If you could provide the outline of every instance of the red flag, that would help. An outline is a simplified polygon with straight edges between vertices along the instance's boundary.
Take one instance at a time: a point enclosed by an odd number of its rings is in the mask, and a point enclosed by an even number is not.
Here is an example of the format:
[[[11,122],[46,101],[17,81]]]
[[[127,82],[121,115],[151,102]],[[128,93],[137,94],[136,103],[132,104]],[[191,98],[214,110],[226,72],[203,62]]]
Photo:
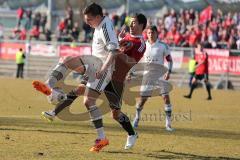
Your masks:
[[[199,20],[199,24],[203,24],[204,23],[208,20],[211,20],[212,12],[213,12],[212,7],[213,6],[209,6],[203,10],[200,14]]]

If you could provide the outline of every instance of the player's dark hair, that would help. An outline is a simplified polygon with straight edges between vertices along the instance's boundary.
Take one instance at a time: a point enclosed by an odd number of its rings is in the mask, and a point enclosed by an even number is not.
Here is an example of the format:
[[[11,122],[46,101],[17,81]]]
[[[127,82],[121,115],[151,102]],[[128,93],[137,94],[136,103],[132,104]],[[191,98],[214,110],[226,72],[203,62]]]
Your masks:
[[[155,25],[151,25],[146,28],[154,32],[158,33],[157,27]]]
[[[92,3],[86,7],[83,11],[83,13],[84,15],[89,14],[91,14],[93,16],[97,16],[98,15],[103,16],[103,14],[102,7],[99,5],[95,3]]]
[[[138,22],[138,23],[143,25],[143,29],[142,27],[143,31],[146,27],[147,23],[147,18],[145,17],[146,16],[140,13],[136,13],[133,17],[134,18],[136,18]]]

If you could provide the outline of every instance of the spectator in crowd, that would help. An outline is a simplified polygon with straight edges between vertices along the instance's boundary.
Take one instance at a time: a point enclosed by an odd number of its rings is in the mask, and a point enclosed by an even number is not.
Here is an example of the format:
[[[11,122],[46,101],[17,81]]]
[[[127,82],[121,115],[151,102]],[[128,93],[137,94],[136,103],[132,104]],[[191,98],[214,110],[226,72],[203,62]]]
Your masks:
[[[174,38],[176,31],[176,27],[173,26],[168,32],[166,36],[166,41],[167,39],[168,44],[173,46],[174,44]]]
[[[45,14],[43,15],[41,15],[40,24],[42,33],[43,32],[44,33],[45,32],[45,28],[47,21],[47,15]]]
[[[17,27],[19,28],[21,24],[22,18],[23,20],[24,10],[22,6],[20,6],[17,11]]]
[[[230,37],[227,44],[227,49],[237,49],[237,44],[233,36],[230,36]]]
[[[72,7],[70,3],[67,3],[65,11],[66,15],[66,19],[70,21],[71,22],[71,26],[73,26],[73,15],[74,15]]]
[[[237,49],[240,50],[240,24],[238,30],[237,43],[236,41],[237,45]]]
[[[92,29],[89,25],[84,22],[83,24],[84,36],[84,42],[90,42],[91,37]]]
[[[16,27],[12,30],[12,34],[10,38],[17,40],[19,39],[21,31],[19,28],[20,27]]]
[[[120,24],[121,28],[125,23],[125,20],[127,16],[127,13],[125,11],[120,17]]]
[[[176,21],[175,12],[175,10],[171,9],[170,13],[168,14],[164,21],[164,27],[168,30],[166,31],[170,31],[172,27]]]
[[[118,27],[118,25],[120,18],[115,12],[112,17],[112,19],[114,27]]]
[[[3,37],[4,28],[2,24],[0,22],[0,39],[4,38]]]
[[[195,30],[192,28],[191,27],[188,41],[188,46],[191,47],[195,47],[197,43],[197,36]]]
[[[41,23],[41,14],[42,13],[38,12],[36,13],[35,14],[33,20],[33,26],[36,26],[39,30]]]
[[[24,27],[20,32],[19,36],[19,40],[26,40],[27,36],[27,31]]]
[[[67,30],[68,29],[64,29],[60,36],[58,40],[62,42],[71,42],[72,40],[70,35]]]
[[[58,29],[61,34],[66,27],[66,21],[63,17],[58,25]]]
[[[190,9],[189,12],[189,22],[190,20],[189,24],[191,25],[194,25],[195,20],[196,16],[196,15],[193,9]]]
[[[166,39],[165,39],[167,34],[167,30],[163,27],[163,29],[162,27],[159,33],[159,39],[164,42],[167,43]]]
[[[20,48],[18,52],[17,50],[16,57],[17,70],[16,73],[16,78],[23,78],[24,68],[24,63],[25,55],[22,48]]]
[[[72,21],[70,19],[66,19],[66,28],[68,33],[72,30],[73,26]]]
[[[26,18],[25,29],[28,30],[30,29],[32,24],[31,25],[32,21],[32,10],[30,9],[28,10],[26,10]]]
[[[33,37],[35,40],[39,40],[40,33],[39,28],[38,26],[34,26],[30,32],[30,41]]]
[[[52,39],[51,35],[52,37],[52,33],[50,29],[45,29],[45,32],[44,33],[46,41],[51,41]]]
[[[73,40],[78,41],[79,33],[80,35],[80,30],[77,22],[75,22],[73,27],[71,31],[71,35],[72,39],[75,39]]]

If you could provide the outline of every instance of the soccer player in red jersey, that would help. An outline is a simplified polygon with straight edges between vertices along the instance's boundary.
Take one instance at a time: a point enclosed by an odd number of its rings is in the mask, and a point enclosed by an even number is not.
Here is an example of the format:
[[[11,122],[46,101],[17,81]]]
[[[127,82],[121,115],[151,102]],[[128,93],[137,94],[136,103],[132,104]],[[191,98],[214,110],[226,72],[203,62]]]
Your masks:
[[[135,143],[137,138],[137,134],[134,130],[129,118],[121,110],[121,105],[122,95],[124,87],[124,82],[126,77],[130,70],[134,65],[138,63],[143,56],[146,48],[142,33],[146,26],[147,21],[146,17],[142,14],[135,14],[131,19],[130,30],[130,34],[126,34],[124,29],[118,36],[123,39],[120,40],[120,51],[123,54],[118,54],[115,58],[115,69],[113,73],[111,82],[107,85],[104,92],[108,99],[112,114],[112,116],[122,127],[128,134],[127,141],[124,149],[129,149],[133,147]]]
[[[200,55],[198,55],[199,57],[197,61],[198,65],[196,67],[195,73],[195,77],[193,78],[189,94],[184,96],[185,98],[189,98],[190,99],[194,90],[197,86],[197,82],[203,80],[204,80],[208,94],[208,96],[207,100],[212,100],[211,92],[211,88],[208,77],[208,54],[205,52],[204,51],[201,44],[198,44],[197,47],[197,51],[199,51]]]

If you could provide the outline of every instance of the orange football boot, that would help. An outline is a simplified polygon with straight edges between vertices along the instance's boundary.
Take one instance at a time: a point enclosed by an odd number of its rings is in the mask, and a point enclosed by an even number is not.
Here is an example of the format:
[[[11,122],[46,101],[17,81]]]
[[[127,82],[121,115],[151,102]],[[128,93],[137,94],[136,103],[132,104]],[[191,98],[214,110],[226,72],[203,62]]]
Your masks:
[[[36,80],[35,79],[32,83],[33,87],[38,91],[41,92],[47,96],[49,96],[51,94],[51,90],[47,85],[40,81]]]
[[[109,140],[105,138],[106,139],[96,139],[95,144],[89,151],[94,152],[98,152],[106,146],[109,145]]]

